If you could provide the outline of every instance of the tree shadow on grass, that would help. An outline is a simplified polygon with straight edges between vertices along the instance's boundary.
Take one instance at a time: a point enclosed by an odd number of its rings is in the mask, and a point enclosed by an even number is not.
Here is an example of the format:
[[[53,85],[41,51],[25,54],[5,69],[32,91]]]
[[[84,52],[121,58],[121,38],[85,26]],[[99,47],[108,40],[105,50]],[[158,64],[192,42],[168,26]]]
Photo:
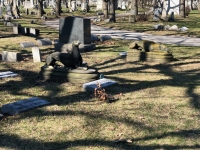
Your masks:
[[[186,138],[199,137],[200,131],[195,129],[193,130],[183,130],[175,132],[169,132],[157,135],[149,136],[144,136],[140,138],[132,139],[133,143],[115,143],[113,139],[113,141],[106,140],[95,138],[97,139],[79,139],[72,141],[68,140],[56,142],[56,141],[43,142],[35,139],[28,139],[20,137],[14,134],[9,134],[1,133],[0,138],[2,139],[0,143],[0,147],[6,148],[25,149],[63,149],[72,148],[78,146],[100,147],[103,146],[108,147],[114,149],[157,149],[196,149],[200,148],[200,145],[179,145],[153,144],[147,145],[139,144],[134,144],[134,142],[145,141],[157,139],[161,139],[169,136]],[[119,90],[116,88],[120,89],[121,92],[126,93],[144,89],[151,87],[156,87],[162,85],[174,86],[183,87],[187,87],[187,94],[191,99],[191,104],[195,109],[199,110],[200,108],[199,95],[194,92],[200,74],[196,73],[190,74],[192,72],[175,72],[170,68],[175,64],[157,64],[152,66],[147,64],[140,67],[134,68],[128,68],[120,69],[116,68],[109,64],[119,58],[115,58],[111,60],[106,60],[100,64],[98,64],[100,69],[105,67],[109,68],[113,68],[112,70],[105,72],[105,75],[111,75],[119,73],[133,72],[136,73],[142,70],[150,68],[157,69],[163,74],[172,78],[168,79],[152,81],[144,81],[130,80],[118,77],[111,77],[120,83],[116,86],[112,88],[117,90],[108,90],[113,94],[118,94]],[[49,95],[41,95],[41,98],[45,99],[55,105],[61,106],[66,105],[77,102],[90,100],[91,96],[84,92],[80,92],[66,96],[57,96],[63,90],[59,83],[51,82],[46,83],[39,85],[35,85],[35,80],[38,73],[24,70],[15,70],[10,66],[6,66],[16,72],[20,74],[23,79],[20,81],[9,81],[1,85],[2,90],[7,90],[13,95],[28,95],[33,98],[36,95],[33,93],[28,93],[21,91],[24,89],[33,87],[38,86],[44,89],[44,91],[49,91]],[[46,111],[42,109],[38,109],[30,113],[25,113],[21,115],[17,118],[13,118],[14,121],[7,121],[11,124],[13,124],[28,117],[30,118],[37,116],[41,117],[44,116],[48,116],[73,115],[71,116],[79,115],[91,119],[100,118],[104,120],[111,120],[114,122],[120,122],[133,127],[138,128],[138,130],[145,130],[149,131],[155,129],[144,124],[133,120],[126,119],[119,120],[114,117],[107,116],[107,114],[99,115],[88,112],[82,111],[73,111],[69,110],[63,111]],[[187,63],[176,63],[175,65],[179,66],[189,64]],[[125,65],[127,62],[122,61],[117,65]],[[129,82],[133,81],[137,82],[137,84],[129,84]],[[194,63],[200,63],[198,61]]]
[[[75,147],[80,146],[89,146],[90,148],[94,147],[108,147],[114,149],[122,149],[126,150],[135,149],[139,150],[142,149],[170,149],[168,150],[175,149],[199,149],[200,145],[187,145],[183,144],[179,145],[157,144],[153,144],[149,145],[148,144],[142,145],[134,144],[134,142],[141,141],[147,141],[153,139],[161,139],[166,137],[169,136],[179,137],[190,138],[190,136],[199,136],[200,132],[200,130],[186,130],[182,131],[174,132],[169,132],[169,133],[151,136],[144,137],[137,139],[132,139],[133,143],[120,142],[116,143],[113,141],[106,140],[100,139],[81,139],[72,141],[58,142],[50,142],[52,141],[46,142],[41,142],[35,139],[30,139],[22,138],[18,136],[13,134],[9,135],[0,133],[1,142],[0,145],[2,148],[22,150],[27,149],[32,150],[36,149],[40,150],[44,149],[48,150],[61,149],[66,149]],[[8,141],[10,142],[5,142]]]

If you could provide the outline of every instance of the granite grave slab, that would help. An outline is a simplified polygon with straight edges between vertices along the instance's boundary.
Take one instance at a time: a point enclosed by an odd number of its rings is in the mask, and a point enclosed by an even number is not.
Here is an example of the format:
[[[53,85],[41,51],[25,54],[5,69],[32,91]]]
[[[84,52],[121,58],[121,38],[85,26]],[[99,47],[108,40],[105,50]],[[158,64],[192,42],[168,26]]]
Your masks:
[[[9,77],[13,77],[18,76],[18,74],[10,71],[5,71],[7,72],[0,72],[0,79]]]
[[[45,106],[50,104],[51,103],[47,101],[39,98],[37,97],[32,97],[32,98],[21,100],[11,103],[3,105],[1,109],[1,113],[11,115],[15,115],[29,110],[40,107]]]
[[[96,89],[97,87],[98,82],[101,86],[103,88],[116,84],[118,83],[116,81],[105,78],[101,78],[103,79],[96,80],[88,83],[83,84],[82,86],[82,90],[87,92],[90,91],[94,91],[95,87]]]

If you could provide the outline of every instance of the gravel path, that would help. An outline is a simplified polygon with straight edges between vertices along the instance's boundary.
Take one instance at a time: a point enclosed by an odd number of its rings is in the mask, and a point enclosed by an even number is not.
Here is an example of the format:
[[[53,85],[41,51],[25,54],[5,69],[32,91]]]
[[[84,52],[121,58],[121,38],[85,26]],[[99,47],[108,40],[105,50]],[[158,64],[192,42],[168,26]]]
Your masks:
[[[91,33],[99,36],[102,35],[109,35],[113,38],[118,39],[123,39],[134,40],[138,39],[143,40],[149,40],[160,43],[167,44],[183,45],[188,46],[200,46],[200,38],[196,38],[180,36],[167,36],[155,35],[143,33],[138,33],[129,31],[112,29],[111,28],[107,28],[94,25],[91,25]],[[58,30],[59,28],[59,21],[57,18],[56,20],[46,21],[44,23],[46,26],[54,28]]]

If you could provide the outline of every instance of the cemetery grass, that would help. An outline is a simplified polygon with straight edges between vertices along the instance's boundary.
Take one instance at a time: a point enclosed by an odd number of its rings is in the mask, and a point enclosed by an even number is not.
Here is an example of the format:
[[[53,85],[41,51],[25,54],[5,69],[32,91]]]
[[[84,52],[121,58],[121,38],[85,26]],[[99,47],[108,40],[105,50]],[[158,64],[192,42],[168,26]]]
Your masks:
[[[175,22],[162,21],[154,22],[156,21],[151,21],[151,18],[153,18],[153,16],[148,16],[149,20],[150,21],[144,21],[140,20],[143,17],[138,17],[138,21],[134,23],[130,23],[129,21],[129,17],[128,15],[117,17],[116,16],[116,21],[115,23],[111,22],[107,23],[103,21],[99,22],[95,22],[94,24],[101,26],[107,27],[115,29],[119,29],[132,31],[137,32],[142,32],[159,35],[175,35],[193,37],[200,37],[200,22],[198,18],[200,17],[200,12],[197,10],[192,10],[186,18],[180,18],[179,16],[175,16]],[[165,25],[163,26],[168,25],[172,26],[173,25],[177,25],[179,29],[180,28],[182,27],[186,27],[188,28],[188,32],[171,31],[159,30],[161,31],[155,30],[153,29],[153,25],[157,25],[155,24]]]
[[[65,82],[56,82],[39,80],[38,75],[47,55],[53,51],[53,46],[40,47],[42,54],[42,63],[33,63],[31,55],[24,55],[24,60],[16,63],[0,62],[0,71],[12,71],[20,75],[13,78],[5,78],[0,80],[0,106],[20,100],[35,97],[41,98],[50,102],[50,105],[32,110],[12,116],[7,116],[0,121],[0,149],[21,149],[26,150],[35,149],[39,150],[48,149],[92,150],[99,149],[109,150],[114,149],[118,150],[125,149],[196,149],[200,148],[200,127],[199,122],[200,114],[200,82],[199,78],[200,72],[200,47],[187,47],[167,45],[174,56],[176,61],[171,62],[166,64],[128,61],[119,57],[119,52],[129,51],[128,46],[131,41],[123,40],[110,40],[112,41],[96,42],[96,50],[82,54],[83,60],[88,63],[90,68],[95,68],[107,78],[117,81],[117,85],[105,88],[107,94],[110,94],[114,99],[111,103],[101,101],[94,97],[94,92],[82,92],[82,85]],[[11,44],[15,45],[11,49],[30,54],[31,48],[21,49],[18,44],[24,40],[34,41],[35,37],[19,36],[15,37],[0,38],[1,50],[10,50]],[[50,30],[46,29],[42,31],[42,37],[49,36],[45,30]]]

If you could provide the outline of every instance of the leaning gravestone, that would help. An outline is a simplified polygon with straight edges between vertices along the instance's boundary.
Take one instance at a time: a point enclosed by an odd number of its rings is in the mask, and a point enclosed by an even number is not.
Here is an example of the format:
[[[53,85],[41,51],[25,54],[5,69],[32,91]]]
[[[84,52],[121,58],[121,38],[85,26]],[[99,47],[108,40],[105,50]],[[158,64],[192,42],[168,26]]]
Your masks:
[[[87,83],[83,84],[82,89],[82,90],[87,92],[88,91],[94,91],[95,88],[98,88],[98,86],[96,85],[100,84],[102,88],[104,88],[108,86],[110,86],[118,83],[116,81],[104,78],[102,79],[97,80]]]
[[[15,115],[31,109],[37,108],[43,106],[48,105],[51,103],[47,101],[39,98],[37,97],[32,97],[34,98],[30,98],[28,99],[22,100],[8,104],[3,105],[1,109],[1,113],[11,115]]]
[[[91,44],[91,28],[90,19],[68,16],[70,17],[60,18],[59,23],[59,42],[64,43],[71,43],[75,41],[80,41],[82,45],[83,44]]]
[[[32,47],[33,63],[34,62],[41,62],[41,53],[39,48],[37,47]]]
[[[15,73],[10,71],[5,71],[7,72],[0,72],[0,79],[10,77],[14,77],[19,75]]]

